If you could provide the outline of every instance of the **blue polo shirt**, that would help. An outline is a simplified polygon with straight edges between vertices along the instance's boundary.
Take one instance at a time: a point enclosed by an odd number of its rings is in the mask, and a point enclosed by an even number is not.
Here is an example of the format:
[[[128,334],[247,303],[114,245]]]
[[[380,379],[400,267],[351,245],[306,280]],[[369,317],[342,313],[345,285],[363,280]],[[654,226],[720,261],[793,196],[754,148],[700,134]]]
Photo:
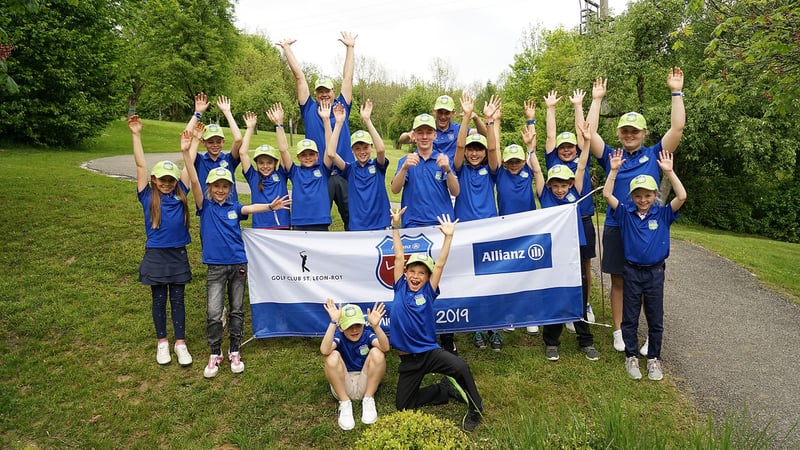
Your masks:
[[[436,129],[436,137],[433,143],[433,150],[438,152],[445,153],[448,157],[452,166],[455,155],[457,143],[457,137],[461,124],[451,122],[448,128],[445,130]]]
[[[570,188],[566,196],[562,199],[557,198],[553,193],[551,188],[545,184],[540,201],[542,208],[544,208],[575,203],[580,198],[574,187]],[[579,241],[579,246],[586,246],[586,241],[582,218],[578,214],[577,218]]]
[[[255,166],[251,165],[249,169],[244,175],[250,188],[252,203],[264,203],[269,204],[276,198],[288,195],[287,183],[288,173],[282,166],[278,166],[269,177],[262,177]],[[290,210],[286,208],[279,210],[253,214],[252,228],[286,228],[290,227]]]
[[[159,192],[161,211],[161,221],[158,229],[153,229],[150,207],[153,191],[149,184],[142,190],[137,193],[140,202],[143,208],[146,237],[146,248],[172,248],[185,246],[192,241],[184,220],[184,204],[173,192],[166,195]],[[189,189],[179,180],[176,186],[188,195]]]
[[[197,154],[194,164],[198,175],[198,179],[203,188],[205,194],[206,188],[206,179],[211,170],[221,167],[228,169],[233,177],[234,181],[231,191],[231,198],[234,202],[238,202],[238,194],[236,189],[235,176],[235,169],[238,167],[240,160],[232,157],[230,153],[222,152],[218,156],[216,160],[212,160],[208,153]]]
[[[632,203],[619,203],[617,208],[613,212],[615,218],[619,224],[624,253],[626,260],[632,263],[642,265],[652,265],[662,262],[669,256],[670,248],[670,226],[679,216],[678,212],[674,212],[669,204],[663,206],[656,203],[651,206],[643,219],[639,217],[636,205]]]
[[[309,168],[303,167],[294,163],[288,173],[293,186],[292,195],[292,225],[319,225],[330,224],[332,221],[330,213],[330,200],[328,192],[328,181],[332,171],[324,165],[315,165]]]
[[[389,165],[389,160],[385,158],[382,166],[377,164],[376,159],[371,159],[363,166],[356,161],[351,162],[347,164],[342,174],[348,181],[349,230],[353,231],[385,229],[391,225],[391,217],[389,213],[390,205],[385,182],[386,172]]]
[[[390,307],[390,342],[392,346],[401,351],[414,354],[428,351],[439,348],[436,337],[435,316],[433,302],[439,295],[439,290],[434,290],[429,281],[416,292],[410,291],[405,274],[393,284],[394,297]]]
[[[428,159],[420,158],[419,164],[408,169],[404,183],[400,206],[407,208],[403,216],[403,226],[407,228],[439,225],[437,217],[448,213],[452,219],[455,215],[447,184],[447,178],[436,162],[440,152],[434,150]],[[405,155],[399,162],[395,175],[403,166],[407,157]]]
[[[372,346],[372,342],[378,338],[369,325],[365,324],[362,334],[357,342],[352,342],[337,328],[334,334],[333,340],[336,344],[336,351],[338,351],[345,365],[348,372],[358,372],[362,371],[364,365],[368,354]]]
[[[576,157],[571,161],[564,161],[558,157],[558,150],[555,149],[549,153],[546,153],[545,158],[546,167],[548,170],[555,165],[565,165],[571,169],[573,173],[577,173],[578,161],[580,155],[583,150],[576,146],[577,150]],[[591,159],[588,159],[583,178],[583,187],[581,196],[588,194],[592,189],[592,185],[590,167]],[[582,216],[587,216],[594,215],[595,210],[594,203],[591,199],[586,199],[579,204],[579,214]]]
[[[305,129],[305,137],[312,140],[316,143],[319,150],[318,161],[319,165],[324,165],[324,156],[326,145],[324,125],[318,113],[318,104],[310,94],[304,105],[299,105]],[[341,92],[335,101],[344,105],[346,115],[342,127],[337,147],[337,154],[346,162],[350,162],[354,161],[354,156],[351,151],[350,138],[349,120],[352,103],[347,103]],[[332,107],[331,109],[330,121],[332,129],[335,125],[335,119]],[[337,173],[337,168],[332,166],[333,173]]]
[[[535,196],[533,188],[534,176],[532,169],[525,163],[519,173],[515,175],[510,172],[502,166],[498,168],[496,176],[496,184],[498,211],[499,215],[505,215],[534,210],[536,209]]]
[[[222,204],[204,198],[202,209],[197,210],[197,214],[200,218],[200,233],[202,245],[202,262],[206,264],[227,265],[248,263],[241,234],[240,221],[243,219],[242,212],[243,205],[237,202],[227,201]]]
[[[643,146],[636,152],[632,154],[625,152],[623,158],[625,161],[619,170],[616,179],[613,194],[621,203],[629,200],[630,181],[637,176],[643,174],[652,176],[656,180],[660,180],[660,169],[658,165],[658,158],[662,148],[662,144],[660,140],[655,146],[649,147]],[[615,149],[606,144],[604,149],[603,158],[599,161],[607,174],[611,172],[609,159]],[[604,226],[620,226],[612,213],[611,208],[607,206],[606,216]]]
[[[497,211],[494,190],[496,175],[491,173],[490,167],[486,164],[475,167],[465,163],[456,173],[459,179],[460,193],[456,198],[454,210],[456,217],[462,221],[469,221],[497,216]]]

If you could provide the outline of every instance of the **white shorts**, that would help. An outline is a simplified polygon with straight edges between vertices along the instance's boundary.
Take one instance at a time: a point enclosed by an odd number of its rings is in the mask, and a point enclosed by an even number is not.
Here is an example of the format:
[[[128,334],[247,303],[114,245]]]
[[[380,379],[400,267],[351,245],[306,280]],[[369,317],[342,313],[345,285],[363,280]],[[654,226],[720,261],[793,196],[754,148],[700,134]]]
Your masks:
[[[367,375],[365,371],[361,371],[359,372],[348,372],[345,376],[345,386],[348,397],[352,400],[360,400],[364,397],[367,381]],[[332,386],[329,387],[334,397],[338,399]]]

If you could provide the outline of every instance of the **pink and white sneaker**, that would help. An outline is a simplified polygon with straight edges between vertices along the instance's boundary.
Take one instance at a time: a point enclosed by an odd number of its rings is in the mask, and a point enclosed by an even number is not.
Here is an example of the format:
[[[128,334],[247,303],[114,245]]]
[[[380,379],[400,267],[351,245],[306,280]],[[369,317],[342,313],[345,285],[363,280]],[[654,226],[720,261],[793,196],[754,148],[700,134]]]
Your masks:
[[[217,375],[219,368],[219,364],[222,362],[223,358],[221,355],[213,354],[209,356],[209,361],[207,365],[204,369],[204,378],[213,378]]]
[[[232,372],[237,374],[244,372],[245,366],[241,359],[240,353],[238,352],[233,352],[229,353],[230,366]]]

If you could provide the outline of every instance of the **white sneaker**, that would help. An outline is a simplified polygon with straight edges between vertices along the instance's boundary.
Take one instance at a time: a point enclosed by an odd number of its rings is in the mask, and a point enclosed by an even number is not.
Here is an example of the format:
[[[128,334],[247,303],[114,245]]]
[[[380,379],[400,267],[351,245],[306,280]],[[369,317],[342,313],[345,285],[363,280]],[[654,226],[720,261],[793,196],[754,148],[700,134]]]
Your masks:
[[[174,348],[174,352],[176,353],[179,365],[183,367],[186,367],[191,365],[193,361],[192,357],[188,350],[187,346],[184,344],[175,344]]]
[[[364,397],[362,400],[362,415],[361,419],[362,423],[367,424],[372,424],[376,422],[377,418],[377,412],[375,404],[375,401],[373,397]]]
[[[587,304],[587,312],[586,317],[587,315],[587,321],[590,322],[594,323],[595,321],[595,316],[591,307],[592,306]]]
[[[613,345],[615,350],[620,352],[625,351],[625,344],[622,337],[622,333],[621,329],[619,330],[615,330],[613,333]]]
[[[568,332],[573,333],[573,334],[576,333],[573,322],[568,322],[565,324],[565,328],[566,328]]]
[[[537,326],[530,326],[526,327],[527,334],[535,335],[539,333],[539,327]]]
[[[656,358],[651,358],[653,359],[648,359],[647,363],[648,377],[650,380],[659,381],[663,379],[663,374],[660,360]]]
[[[352,402],[348,400],[339,403],[339,411],[338,424],[343,431],[352,430],[355,426],[355,421],[353,415],[352,406]]]
[[[649,341],[649,337],[644,343],[639,350],[639,353],[643,356],[647,356],[648,352]]]
[[[169,350],[169,344],[166,340],[157,344],[157,363],[160,365],[165,365],[171,363],[171,356]]]
[[[204,378],[213,378],[217,375],[219,368],[219,364],[222,362],[223,358],[221,355],[211,354],[209,358],[209,361],[207,365],[204,369]]]
[[[626,358],[625,363],[625,367],[629,377],[635,380],[638,380],[642,378],[641,370],[639,369],[638,358],[633,356]]]
[[[232,372],[236,374],[244,372],[245,366],[241,359],[240,353],[238,351],[236,352],[229,353],[230,367]]]

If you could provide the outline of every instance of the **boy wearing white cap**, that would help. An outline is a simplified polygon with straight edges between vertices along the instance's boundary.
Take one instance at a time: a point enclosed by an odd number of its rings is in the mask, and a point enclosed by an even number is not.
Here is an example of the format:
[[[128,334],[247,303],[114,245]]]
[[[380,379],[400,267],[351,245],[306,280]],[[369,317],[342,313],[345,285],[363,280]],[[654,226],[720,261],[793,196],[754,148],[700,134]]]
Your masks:
[[[665,261],[669,255],[670,243],[670,226],[678,217],[678,212],[687,199],[687,192],[673,169],[673,154],[665,149],[660,152],[658,165],[671,182],[675,196],[669,204],[661,206],[658,202],[658,184],[651,175],[639,175],[630,180],[628,188],[629,196],[622,201],[615,196],[615,182],[620,169],[625,162],[623,150],[615,150],[609,162],[610,171],[602,193],[619,226],[624,250],[625,262],[623,272],[623,311],[621,327],[626,353],[625,369],[632,379],[642,378],[637,358],[638,344],[637,335],[639,315],[643,304],[648,326],[648,341],[647,361],[648,378],[660,381],[663,377],[660,356],[663,328],[663,296]]]
[[[386,371],[385,353],[390,350],[389,340],[380,326],[380,322],[385,313],[384,303],[375,303],[372,309],[367,308],[368,327],[361,308],[357,304],[336,305],[333,299],[328,298],[324,306],[331,320],[320,345],[320,350],[325,359],[325,374],[333,394],[339,402],[339,410],[338,425],[344,430],[352,430],[355,425],[352,408],[352,400],[362,400],[362,424],[373,424],[377,419],[374,395]]]

